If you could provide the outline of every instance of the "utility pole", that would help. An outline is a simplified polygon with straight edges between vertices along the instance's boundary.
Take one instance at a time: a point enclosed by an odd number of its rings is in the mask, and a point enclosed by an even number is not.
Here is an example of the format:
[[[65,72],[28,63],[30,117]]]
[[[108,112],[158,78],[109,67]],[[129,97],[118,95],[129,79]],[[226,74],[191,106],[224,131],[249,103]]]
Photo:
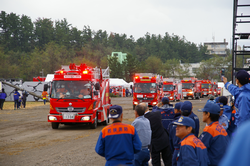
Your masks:
[[[43,68],[41,72],[40,70],[40,73],[42,74],[42,78],[44,76],[43,73],[44,73],[43,70],[44,70]]]

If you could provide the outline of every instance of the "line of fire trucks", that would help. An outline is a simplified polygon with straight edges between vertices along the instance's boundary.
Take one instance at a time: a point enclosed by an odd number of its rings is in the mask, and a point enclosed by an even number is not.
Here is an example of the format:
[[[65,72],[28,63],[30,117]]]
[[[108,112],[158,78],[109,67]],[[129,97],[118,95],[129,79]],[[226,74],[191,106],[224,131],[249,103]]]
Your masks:
[[[221,90],[218,86],[217,82],[213,82],[210,80],[199,80],[193,77],[189,78],[183,78],[182,80],[171,78],[163,78],[162,76],[151,73],[136,73],[133,81],[134,85],[133,90],[133,109],[138,104],[142,102],[147,102],[150,107],[156,105],[164,97],[168,97],[170,101],[179,101],[183,99],[199,99],[202,97],[210,95],[219,96],[221,92]]]
[[[78,123],[89,124],[91,128],[96,129],[99,122],[105,125],[109,124],[109,111],[111,104],[109,93],[110,86],[109,73],[109,69],[93,68],[85,65],[87,64],[75,65],[73,63],[67,66],[62,66],[62,68],[54,73],[54,77],[50,85],[50,111],[47,117],[53,129],[58,129],[60,123],[65,125]],[[147,102],[151,107],[157,104],[164,96],[168,97],[170,101],[175,101],[190,97],[193,99],[198,99],[201,97],[211,94],[216,96],[220,94],[216,83],[208,80],[198,80],[195,78],[186,78],[182,80],[168,79],[161,76],[150,73],[136,73],[133,82],[134,83],[133,90],[133,108],[141,102]]]

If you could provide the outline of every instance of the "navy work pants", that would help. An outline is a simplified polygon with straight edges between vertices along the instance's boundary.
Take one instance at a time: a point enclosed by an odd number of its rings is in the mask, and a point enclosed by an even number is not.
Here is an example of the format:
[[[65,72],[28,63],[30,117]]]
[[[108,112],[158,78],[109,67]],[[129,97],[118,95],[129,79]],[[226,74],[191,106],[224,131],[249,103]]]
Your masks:
[[[148,149],[149,148],[144,148],[146,149],[143,149],[139,152],[134,155],[134,160],[133,162],[134,166],[148,166],[148,162],[150,159],[150,153]]]

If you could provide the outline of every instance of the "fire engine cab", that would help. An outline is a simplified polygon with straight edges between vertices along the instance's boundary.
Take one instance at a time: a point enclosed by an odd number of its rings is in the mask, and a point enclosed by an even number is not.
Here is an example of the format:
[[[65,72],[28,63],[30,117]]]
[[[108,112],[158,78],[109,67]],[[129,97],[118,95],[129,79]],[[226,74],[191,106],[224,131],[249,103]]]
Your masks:
[[[207,96],[210,94],[212,94],[213,89],[212,88],[212,84],[210,80],[202,80],[201,84],[202,92],[202,97]]]
[[[97,123],[101,123],[107,125],[109,121],[108,117],[109,113],[109,109],[111,105],[109,95],[109,69],[103,70],[99,68],[92,68],[85,65],[87,64],[76,65],[73,63],[68,66],[64,66],[59,70],[55,72],[54,77],[51,84],[50,97],[50,113],[48,116],[48,122],[52,122],[51,123],[53,129],[58,129],[59,124],[84,123],[90,124],[90,127],[94,129],[97,127]]]
[[[189,78],[183,78],[183,80],[181,80],[182,86],[182,90],[183,96],[184,98],[188,98],[191,97],[193,99],[199,99],[201,96],[201,82],[195,78],[191,78],[193,77]]]
[[[182,92],[182,83],[180,82],[175,81],[174,78],[163,78],[163,93],[164,97],[168,97],[170,101],[178,101],[176,100],[181,101],[179,100],[183,99]]]
[[[148,103],[148,106],[151,107],[155,106],[160,100],[161,102],[162,94],[162,83],[163,79],[162,76],[153,74],[154,73],[136,73],[134,77],[133,84],[134,82],[133,93],[133,109],[135,109],[135,106],[142,102],[144,102]]]

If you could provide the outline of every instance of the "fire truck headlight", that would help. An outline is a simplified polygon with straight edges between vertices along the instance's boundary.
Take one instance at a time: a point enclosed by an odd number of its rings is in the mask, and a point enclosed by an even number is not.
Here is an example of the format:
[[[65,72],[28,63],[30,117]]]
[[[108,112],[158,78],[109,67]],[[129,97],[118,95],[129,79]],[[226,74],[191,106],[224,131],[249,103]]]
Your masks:
[[[211,91],[208,92],[211,93]]]
[[[81,119],[82,121],[86,121],[90,120],[90,117],[88,116],[83,117]]]
[[[152,105],[156,105],[157,103],[158,102],[153,102]]]
[[[170,99],[173,99],[173,97],[170,97]]]
[[[193,94],[193,92],[189,92],[189,94]]]
[[[53,121],[56,120],[57,120],[57,118],[53,116],[49,116],[49,120]]]
[[[135,105],[138,105],[138,102],[134,102]]]

